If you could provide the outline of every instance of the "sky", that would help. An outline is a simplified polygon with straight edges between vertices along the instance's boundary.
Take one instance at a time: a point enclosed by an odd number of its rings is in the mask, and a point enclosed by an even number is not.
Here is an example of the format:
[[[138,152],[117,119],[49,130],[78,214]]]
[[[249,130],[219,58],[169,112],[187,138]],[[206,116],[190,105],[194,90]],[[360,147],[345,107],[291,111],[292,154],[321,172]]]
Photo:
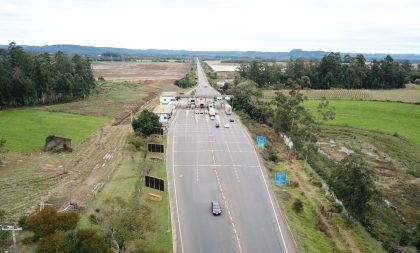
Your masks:
[[[295,49],[366,53],[413,53],[420,54],[420,0],[221,0],[59,0],[0,0],[0,44],[6,45],[13,41],[20,45],[37,45],[70,44],[117,47],[137,49],[178,49],[208,51],[264,51],[283,52]]]

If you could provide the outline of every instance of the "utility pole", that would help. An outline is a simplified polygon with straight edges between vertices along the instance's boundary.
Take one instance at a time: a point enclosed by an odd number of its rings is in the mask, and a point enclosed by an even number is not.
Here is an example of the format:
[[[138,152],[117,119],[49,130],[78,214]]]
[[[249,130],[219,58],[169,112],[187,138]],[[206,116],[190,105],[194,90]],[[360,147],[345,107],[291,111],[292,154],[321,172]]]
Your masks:
[[[13,249],[16,250],[16,231],[21,231],[22,229],[22,227],[20,227],[8,225],[6,228],[2,226],[1,227],[2,230],[5,231],[12,231],[13,245]]]

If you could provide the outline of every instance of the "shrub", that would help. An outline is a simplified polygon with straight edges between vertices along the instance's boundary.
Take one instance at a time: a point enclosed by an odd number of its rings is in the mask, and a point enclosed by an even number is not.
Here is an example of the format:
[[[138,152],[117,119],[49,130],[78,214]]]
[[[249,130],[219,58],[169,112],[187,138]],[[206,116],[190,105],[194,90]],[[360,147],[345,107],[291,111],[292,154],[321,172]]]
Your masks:
[[[141,112],[141,114],[137,118],[133,120],[132,125],[133,128],[136,133],[140,133],[146,136],[148,136],[152,134],[153,133],[153,129],[157,127],[161,127],[162,125],[159,121],[159,117],[152,112],[148,111],[149,110],[145,110]]]
[[[300,199],[296,199],[293,204],[292,207],[292,208],[296,213],[300,213],[303,209],[303,203]]]
[[[277,162],[278,161],[278,157],[277,152],[273,146],[269,144],[266,144],[265,150],[266,149],[268,155],[268,159],[273,162]]]
[[[64,231],[71,230],[75,228],[79,219],[78,214],[74,212],[62,213],[58,213],[54,208],[48,207],[37,214],[28,218],[27,221],[27,230],[34,232],[34,239],[37,240],[39,239],[55,233],[58,231]]]
[[[46,145],[56,137],[55,135],[50,135],[46,137],[45,142]]]

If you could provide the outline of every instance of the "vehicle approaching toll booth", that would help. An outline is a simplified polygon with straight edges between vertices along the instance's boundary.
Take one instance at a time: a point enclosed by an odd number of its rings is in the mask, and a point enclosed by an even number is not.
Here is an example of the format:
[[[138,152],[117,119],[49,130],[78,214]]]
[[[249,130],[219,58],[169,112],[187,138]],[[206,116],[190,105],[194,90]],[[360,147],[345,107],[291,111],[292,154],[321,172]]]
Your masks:
[[[225,104],[225,111],[226,115],[231,115],[232,113],[232,109],[231,105],[227,104]]]
[[[215,108],[209,108],[208,112],[209,111],[210,120],[211,118],[213,120],[215,118],[216,112]]]

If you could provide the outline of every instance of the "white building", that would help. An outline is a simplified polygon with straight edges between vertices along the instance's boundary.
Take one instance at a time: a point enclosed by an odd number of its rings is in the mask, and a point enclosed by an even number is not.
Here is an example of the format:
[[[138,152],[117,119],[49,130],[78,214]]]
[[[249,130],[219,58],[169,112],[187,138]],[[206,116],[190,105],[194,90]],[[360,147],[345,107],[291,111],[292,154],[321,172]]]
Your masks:
[[[155,114],[159,116],[159,121],[164,124],[167,123],[167,122],[170,118],[172,116],[173,110],[174,107],[171,105],[157,105],[153,111]]]
[[[160,105],[176,105],[176,99],[177,93],[175,92],[162,92],[160,96]]]

